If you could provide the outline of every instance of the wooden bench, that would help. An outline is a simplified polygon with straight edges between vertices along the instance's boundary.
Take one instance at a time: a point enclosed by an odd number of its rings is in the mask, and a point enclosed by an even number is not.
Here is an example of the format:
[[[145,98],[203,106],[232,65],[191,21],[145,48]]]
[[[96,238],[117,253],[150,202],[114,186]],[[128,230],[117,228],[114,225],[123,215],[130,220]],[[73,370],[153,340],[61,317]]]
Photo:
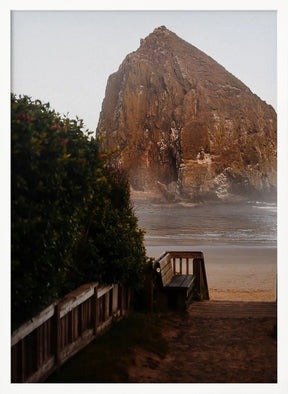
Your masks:
[[[157,284],[158,292],[157,296],[158,300],[158,305],[162,310],[173,309],[180,311],[184,311],[193,298],[194,289],[196,281],[196,276],[193,274],[188,274],[188,267],[186,273],[186,274],[179,273],[175,275],[175,265],[172,267],[171,254],[166,252],[165,254],[161,256],[155,264],[155,268],[157,276]],[[182,273],[182,265],[180,270]]]

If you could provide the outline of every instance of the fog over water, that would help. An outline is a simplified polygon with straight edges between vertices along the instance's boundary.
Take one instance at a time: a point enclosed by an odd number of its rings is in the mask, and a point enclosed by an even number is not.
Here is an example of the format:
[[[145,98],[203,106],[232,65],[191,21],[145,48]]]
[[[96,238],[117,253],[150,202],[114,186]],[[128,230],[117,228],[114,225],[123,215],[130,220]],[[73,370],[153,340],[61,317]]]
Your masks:
[[[217,247],[218,246],[262,246],[276,247],[277,243],[277,208],[276,203],[269,203],[257,201],[250,201],[246,203],[238,204],[205,204],[197,206],[190,204],[149,204],[146,202],[137,201],[134,205],[135,213],[139,221],[139,227],[145,229],[145,245],[150,246],[167,245],[173,246],[182,245],[192,246],[201,245]]]

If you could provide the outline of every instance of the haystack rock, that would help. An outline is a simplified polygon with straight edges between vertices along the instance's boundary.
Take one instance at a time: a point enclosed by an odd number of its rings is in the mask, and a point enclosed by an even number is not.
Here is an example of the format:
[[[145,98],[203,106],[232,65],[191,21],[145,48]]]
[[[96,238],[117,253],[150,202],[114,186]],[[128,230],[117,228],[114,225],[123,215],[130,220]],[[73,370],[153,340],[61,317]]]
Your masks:
[[[128,55],[120,66],[118,71],[109,77],[96,134],[102,136],[104,148],[109,151],[114,151],[114,165],[125,168],[129,175],[132,189],[148,196],[158,194],[169,200],[186,199],[191,201],[208,200],[232,200],[243,198],[274,196],[276,189],[276,151],[277,117],[273,108],[250,91],[248,87],[210,57],[192,45],[186,42],[165,27],[156,28],[146,39],[141,39],[138,50]]]

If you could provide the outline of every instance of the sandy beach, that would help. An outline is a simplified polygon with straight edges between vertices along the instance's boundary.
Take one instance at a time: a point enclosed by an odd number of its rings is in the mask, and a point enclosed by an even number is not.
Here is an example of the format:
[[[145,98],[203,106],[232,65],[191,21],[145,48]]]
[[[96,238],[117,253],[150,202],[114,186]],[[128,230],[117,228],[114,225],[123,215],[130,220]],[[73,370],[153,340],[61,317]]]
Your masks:
[[[146,245],[146,248],[148,256],[156,258],[160,256],[162,252],[169,250],[201,250],[204,254],[205,264],[210,296],[210,300],[251,301],[276,301],[277,289],[276,279],[277,275],[277,251],[276,247],[270,246],[226,246],[208,246],[202,245],[190,247],[186,245],[180,246],[150,246]]]

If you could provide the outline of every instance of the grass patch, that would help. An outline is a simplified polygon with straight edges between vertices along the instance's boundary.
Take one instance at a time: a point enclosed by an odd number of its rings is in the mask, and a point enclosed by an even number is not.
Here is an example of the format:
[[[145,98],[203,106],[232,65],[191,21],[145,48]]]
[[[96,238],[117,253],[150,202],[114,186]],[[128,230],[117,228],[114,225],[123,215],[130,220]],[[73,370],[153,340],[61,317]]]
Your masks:
[[[168,342],[161,336],[162,326],[161,319],[155,314],[147,314],[134,312],[115,325],[105,334],[96,339],[84,349],[62,366],[60,370],[56,372],[47,379],[46,383],[124,383],[128,382],[128,367],[135,362],[135,350],[140,348],[147,351],[155,354],[163,359],[167,353],[168,347]]]

